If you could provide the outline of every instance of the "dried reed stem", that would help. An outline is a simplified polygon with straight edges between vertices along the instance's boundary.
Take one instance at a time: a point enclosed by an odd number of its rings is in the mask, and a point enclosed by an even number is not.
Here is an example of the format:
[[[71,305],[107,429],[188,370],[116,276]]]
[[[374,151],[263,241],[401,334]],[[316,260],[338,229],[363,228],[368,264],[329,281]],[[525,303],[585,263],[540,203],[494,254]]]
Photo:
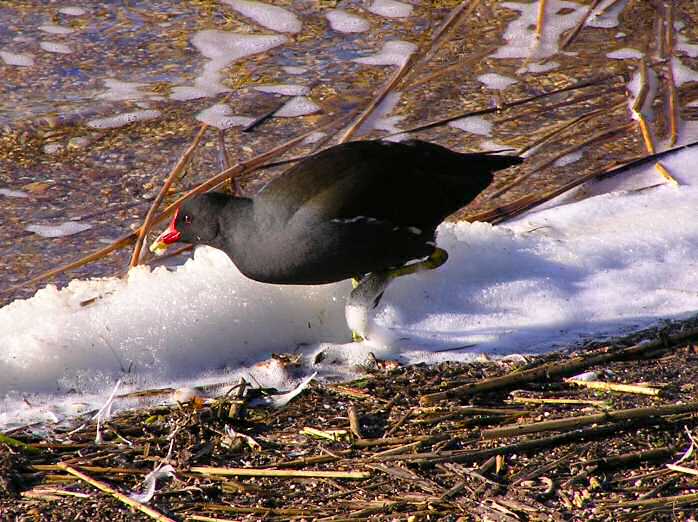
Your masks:
[[[125,504],[133,508],[138,510],[156,520],[160,522],[175,522],[174,520],[143,504],[116,490],[109,485],[93,478],[70,466],[63,464],[58,464],[59,468],[87,483],[108,494]]]
[[[426,123],[417,125],[394,133],[383,136],[385,138],[404,133],[411,133],[432,128],[437,127],[462,118],[493,113],[512,108],[534,101],[540,100],[555,95],[570,91],[598,85],[607,79],[620,77],[616,74],[597,77],[590,80],[586,80],[569,86],[540,94],[504,103],[498,106],[472,111],[461,112],[457,114],[440,118]]]
[[[175,182],[191,160],[194,152],[198,146],[209,125],[203,123],[191,144],[177,162],[171,171],[156,197],[149,208],[142,226],[138,229],[138,233],[135,245],[129,266],[133,267],[139,264],[143,243],[154,221],[158,208],[168,193],[171,186]]]
[[[601,0],[594,0],[590,5],[584,15],[580,20],[572,31],[567,36],[563,41],[560,46],[561,50],[565,50],[576,38],[582,29],[585,25],[589,17],[596,7],[597,7]]]
[[[489,440],[555,430],[567,430],[611,421],[615,422],[641,418],[651,418],[682,413],[698,411],[698,402],[690,402],[683,404],[677,404],[654,407],[647,407],[608,411],[601,413],[576,417],[549,420],[527,424],[518,424],[483,430],[481,434],[484,439]]]
[[[499,197],[524,181],[539,171],[549,166],[562,157],[578,150],[592,143],[622,131],[627,130],[634,126],[634,123],[626,123],[595,133],[581,142],[568,147],[537,165],[530,167],[530,170],[503,187],[493,193],[489,199],[491,200]]]
[[[237,468],[206,467],[208,466],[196,466],[189,469],[191,472],[206,475],[239,476],[273,477],[294,478],[338,478],[360,480],[370,478],[371,472],[347,471],[302,470],[280,469]]]
[[[604,401],[595,400],[573,399],[551,398],[526,397],[520,396],[515,396],[511,399],[513,403],[530,404],[539,404],[562,405],[589,405],[597,407],[605,407],[610,404]]]
[[[350,426],[350,430],[357,439],[362,439],[363,437],[361,430],[360,423],[358,415],[357,410],[354,404],[350,404],[347,411]]]
[[[380,103],[387,95],[398,83],[414,62],[413,58],[408,58],[403,63],[376,95],[369,104],[359,115],[356,119],[340,137],[339,143],[344,143],[348,141],[354,136],[361,126],[369,117]]]
[[[225,183],[230,176],[250,172],[262,167],[264,163],[271,158],[286,151],[301,142],[313,133],[328,128],[336,123],[331,121],[286,142],[245,162],[237,164],[223,171],[186,193],[153,218],[152,225],[157,224],[165,219],[180,205],[185,201],[198,194],[209,190]],[[62,266],[44,272],[30,279],[9,288],[6,292],[11,293],[25,287],[45,280],[65,272],[72,270],[101,259],[115,251],[125,247],[132,243],[140,232],[140,227],[136,231],[126,234],[107,246]]]
[[[543,31],[545,18],[546,0],[539,0],[538,7],[537,20],[536,22],[535,37],[540,40]]]
[[[673,24],[673,0],[669,0],[666,4],[665,35],[666,68],[667,72],[666,78],[668,87],[668,97],[670,128],[670,146],[674,146],[678,138],[678,122],[679,118],[678,111],[678,96],[673,71],[673,33],[674,29]]]
[[[520,385],[534,381],[547,381],[580,372],[598,364],[605,364],[611,361],[636,356],[654,349],[670,344],[674,344],[698,335],[698,328],[694,328],[666,338],[638,344],[624,349],[595,354],[585,357],[575,357],[563,363],[552,363],[521,371],[517,371],[498,377],[484,379],[480,381],[459,386],[440,392],[421,396],[420,404],[424,406],[432,405],[440,401],[453,398],[470,396],[480,393],[489,392]]]
[[[571,379],[567,379],[565,382],[590,389],[606,391],[611,391],[623,393],[629,393],[653,396],[658,396],[661,391],[660,389],[647,386],[616,383],[600,381],[587,381]]]
[[[642,111],[644,105],[649,91],[648,73],[646,61],[644,58],[640,60],[640,89],[632,105],[631,110],[638,123],[643,139],[646,151],[651,154],[655,154],[656,150],[651,131]],[[673,184],[678,185],[677,181],[671,175],[662,163],[657,162],[654,167],[660,175]]]

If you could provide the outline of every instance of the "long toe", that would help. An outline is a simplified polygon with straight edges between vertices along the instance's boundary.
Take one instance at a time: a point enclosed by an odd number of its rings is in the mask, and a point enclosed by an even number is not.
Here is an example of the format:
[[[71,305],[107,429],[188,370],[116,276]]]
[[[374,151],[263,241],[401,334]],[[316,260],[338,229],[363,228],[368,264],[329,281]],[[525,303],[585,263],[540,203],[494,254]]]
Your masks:
[[[354,331],[352,331],[352,341],[355,342],[359,343],[364,341],[366,339],[365,338],[361,336],[358,332]]]

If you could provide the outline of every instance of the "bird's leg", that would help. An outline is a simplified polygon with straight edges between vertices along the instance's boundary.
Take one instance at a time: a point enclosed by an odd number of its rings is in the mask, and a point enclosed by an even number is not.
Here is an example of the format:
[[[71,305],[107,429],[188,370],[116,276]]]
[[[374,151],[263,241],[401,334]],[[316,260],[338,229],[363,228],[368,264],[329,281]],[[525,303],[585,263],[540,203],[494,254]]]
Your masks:
[[[348,326],[352,331],[352,338],[354,342],[361,342],[365,339],[368,328],[368,317],[369,311],[377,307],[390,281],[398,277],[416,273],[423,270],[432,270],[444,264],[449,259],[446,251],[437,247],[426,260],[387,271],[372,273],[360,279],[356,277],[352,279],[353,290],[348,298],[345,311]]]
[[[360,334],[353,330],[352,331],[352,341],[355,342],[362,342],[364,339]],[[360,285],[361,279],[358,277],[353,277],[352,280],[352,288],[355,289]]]
[[[352,338],[355,342],[359,342],[363,341],[368,330],[368,313],[378,305],[388,284],[392,280],[392,276],[387,272],[376,272],[368,275],[359,280],[347,300],[345,311],[347,323],[352,331]]]
[[[389,271],[388,274],[393,278],[399,277],[416,273],[423,270],[432,270],[438,268],[446,262],[448,258],[448,253],[443,249],[436,247],[431,255],[425,260],[400,267]]]

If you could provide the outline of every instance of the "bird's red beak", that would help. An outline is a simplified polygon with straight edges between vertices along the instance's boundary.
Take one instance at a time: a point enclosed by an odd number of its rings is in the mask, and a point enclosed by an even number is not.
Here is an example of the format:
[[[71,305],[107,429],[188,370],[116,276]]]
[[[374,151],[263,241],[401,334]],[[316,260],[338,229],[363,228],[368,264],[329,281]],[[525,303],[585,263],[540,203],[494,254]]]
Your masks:
[[[166,250],[167,246],[181,240],[181,232],[178,231],[175,226],[177,218],[179,214],[179,209],[177,209],[167,229],[159,236],[156,239],[150,246],[150,250],[160,256]]]

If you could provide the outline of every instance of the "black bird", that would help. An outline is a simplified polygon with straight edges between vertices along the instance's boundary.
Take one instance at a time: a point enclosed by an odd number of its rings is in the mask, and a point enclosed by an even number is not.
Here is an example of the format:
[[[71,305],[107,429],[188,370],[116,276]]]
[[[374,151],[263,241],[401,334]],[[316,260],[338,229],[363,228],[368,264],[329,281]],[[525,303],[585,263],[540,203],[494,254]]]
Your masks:
[[[302,161],[281,176],[272,181],[253,198],[236,197],[214,192],[192,198],[178,209],[169,227],[150,248],[156,252],[175,242],[207,245],[223,250],[245,276],[261,282],[279,284],[325,284],[351,278],[364,278],[349,298],[348,307],[375,307],[390,279],[422,269],[435,268],[447,260],[447,253],[435,246],[435,229],[448,215],[465,206],[492,182],[494,172],[522,162],[520,157],[475,153],[459,153],[435,144],[417,140],[396,143],[383,141],[357,141],[334,146]],[[423,262],[405,264],[426,258]]]

